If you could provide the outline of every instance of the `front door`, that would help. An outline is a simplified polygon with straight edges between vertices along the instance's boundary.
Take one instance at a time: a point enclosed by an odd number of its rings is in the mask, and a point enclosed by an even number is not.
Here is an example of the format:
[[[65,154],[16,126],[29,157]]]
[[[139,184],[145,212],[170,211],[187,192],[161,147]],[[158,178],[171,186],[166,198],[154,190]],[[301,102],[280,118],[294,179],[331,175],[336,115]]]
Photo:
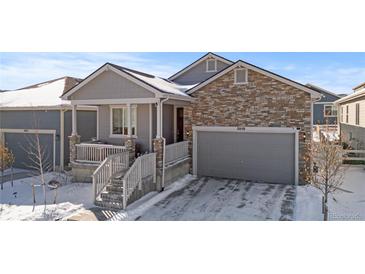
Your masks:
[[[176,111],[176,120],[177,118],[176,125],[176,142],[180,142],[184,140],[184,115],[183,108],[177,108]]]

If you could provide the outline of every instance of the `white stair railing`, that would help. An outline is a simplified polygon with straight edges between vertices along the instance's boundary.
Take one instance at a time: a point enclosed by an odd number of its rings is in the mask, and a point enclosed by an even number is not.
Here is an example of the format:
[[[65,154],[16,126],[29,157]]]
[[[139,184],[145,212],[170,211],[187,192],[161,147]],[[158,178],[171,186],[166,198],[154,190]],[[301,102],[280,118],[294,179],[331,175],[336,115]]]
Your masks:
[[[156,183],[156,153],[146,154],[141,156],[136,159],[125,175],[123,179],[123,208],[125,209],[127,205],[128,201],[133,193],[137,187],[142,191],[142,179],[143,179],[149,176],[153,176],[153,182]]]
[[[127,151],[121,153],[110,155],[106,158],[94,172],[92,176],[93,188],[93,196],[95,202],[96,199],[100,194],[109,182],[113,175],[129,167],[129,152]]]
[[[188,141],[181,141],[183,142],[173,143],[175,144],[166,145],[165,150],[165,163],[168,164],[184,158],[188,157]]]

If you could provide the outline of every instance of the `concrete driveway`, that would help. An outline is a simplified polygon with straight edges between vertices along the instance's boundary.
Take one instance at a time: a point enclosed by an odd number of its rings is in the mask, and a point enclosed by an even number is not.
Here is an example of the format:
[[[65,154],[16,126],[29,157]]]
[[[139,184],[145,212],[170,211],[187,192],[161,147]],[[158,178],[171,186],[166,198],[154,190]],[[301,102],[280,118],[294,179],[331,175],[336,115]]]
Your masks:
[[[183,188],[170,194],[169,196],[155,204],[135,220],[149,220],[153,221],[164,220],[169,221],[182,220],[219,220],[223,221],[228,220],[293,220],[296,191],[294,186],[255,183],[238,180],[231,180],[206,177],[196,179],[192,179],[190,183]]]

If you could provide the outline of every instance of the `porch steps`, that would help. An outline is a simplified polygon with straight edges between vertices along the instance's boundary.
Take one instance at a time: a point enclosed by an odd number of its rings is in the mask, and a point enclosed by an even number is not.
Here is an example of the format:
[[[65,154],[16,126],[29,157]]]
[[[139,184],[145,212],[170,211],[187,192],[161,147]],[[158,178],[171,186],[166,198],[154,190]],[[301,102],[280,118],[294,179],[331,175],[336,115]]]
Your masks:
[[[127,169],[124,170],[114,175],[110,182],[101,193],[99,197],[96,200],[95,204],[100,207],[115,209],[123,209],[123,183],[122,178],[123,180],[124,175],[127,171]]]

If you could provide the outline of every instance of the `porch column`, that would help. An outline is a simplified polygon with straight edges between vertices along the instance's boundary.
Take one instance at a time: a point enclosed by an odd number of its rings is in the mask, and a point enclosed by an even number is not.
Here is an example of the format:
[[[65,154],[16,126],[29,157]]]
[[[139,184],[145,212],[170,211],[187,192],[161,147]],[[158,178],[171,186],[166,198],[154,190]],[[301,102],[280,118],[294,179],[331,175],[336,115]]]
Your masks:
[[[80,137],[77,133],[77,105],[72,105],[72,133],[70,137],[69,135],[69,148],[70,158],[70,162],[75,162],[77,159],[77,154],[76,145],[80,143]]]
[[[72,135],[77,135],[77,105],[72,105]]]
[[[136,151],[135,147],[136,145],[135,141],[132,136],[132,110],[131,105],[129,102],[127,105],[127,115],[128,133],[128,137],[125,141],[125,146],[129,152],[129,161],[131,165],[134,162],[135,158]]]
[[[162,136],[161,123],[162,122],[161,115],[161,103],[159,100],[157,103],[156,111],[157,115],[156,120],[157,118],[156,122],[157,120],[157,126],[156,139],[160,138]]]
[[[131,104],[128,103],[127,106],[127,119],[128,123],[127,121],[128,125],[128,137],[131,138],[132,136],[132,120],[131,116],[132,118],[131,108]]]

